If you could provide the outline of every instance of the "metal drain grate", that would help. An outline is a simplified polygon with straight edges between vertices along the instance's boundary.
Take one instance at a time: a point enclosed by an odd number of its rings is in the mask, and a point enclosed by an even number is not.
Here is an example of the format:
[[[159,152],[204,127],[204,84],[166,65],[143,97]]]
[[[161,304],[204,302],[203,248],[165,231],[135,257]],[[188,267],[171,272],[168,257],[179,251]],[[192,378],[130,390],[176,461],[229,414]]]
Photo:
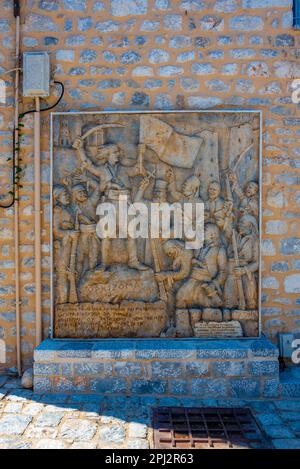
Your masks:
[[[154,446],[157,449],[183,449],[192,448],[196,449],[255,448],[270,448],[270,443],[266,438],[251,412],[249,408],[194,408],[172,407],[162,407],[153,409]]]

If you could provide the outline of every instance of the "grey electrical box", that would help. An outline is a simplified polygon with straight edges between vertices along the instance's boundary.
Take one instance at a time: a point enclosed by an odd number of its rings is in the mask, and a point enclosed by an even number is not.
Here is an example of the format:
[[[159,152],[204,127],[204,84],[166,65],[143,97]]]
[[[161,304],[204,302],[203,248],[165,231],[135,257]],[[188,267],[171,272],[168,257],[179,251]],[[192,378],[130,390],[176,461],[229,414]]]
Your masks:
[[[292,333],[279,333],[279,345],[280,355],[281,357],[291,359],[293,351],[292,343],[294,339],[294,334]]]
[[[25,52],[23,55],[23,96],[28,97],[45,97],[49,96],[50,78],[50,63],[49,54],[46,52]]]

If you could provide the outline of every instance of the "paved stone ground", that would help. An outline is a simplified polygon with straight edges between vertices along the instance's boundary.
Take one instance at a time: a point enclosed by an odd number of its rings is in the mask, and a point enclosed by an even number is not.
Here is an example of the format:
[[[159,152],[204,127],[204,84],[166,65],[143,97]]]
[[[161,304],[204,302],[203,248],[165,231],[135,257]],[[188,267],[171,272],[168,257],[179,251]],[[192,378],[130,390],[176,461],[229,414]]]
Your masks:
[[[208,400],[191,399],[187,402],[183,399],[165,398],[157,399],[152,397],[142,398],[111,397],[90,395],[36,394],[29,390],[22,389],[19,380],[0,376],[0,449],[51,448],[55,449],[104,448],[110,449],[114,448],[151,448],[153,436],[151,426],[151,407],[158,405],[223,406],[247,406],[251,408],[254,414],[271,440],[275,448],[300,448],[300,399],[268,400],[253,401],[212,399]]]

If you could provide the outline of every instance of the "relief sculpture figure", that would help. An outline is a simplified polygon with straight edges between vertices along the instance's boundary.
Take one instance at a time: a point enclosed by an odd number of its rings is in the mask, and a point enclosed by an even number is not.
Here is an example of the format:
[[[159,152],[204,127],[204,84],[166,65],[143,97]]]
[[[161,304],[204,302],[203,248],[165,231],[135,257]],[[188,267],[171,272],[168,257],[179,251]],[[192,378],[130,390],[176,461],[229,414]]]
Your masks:
[[[238,183],[236,174],[230,170],[228,177],[232,184],[232,190],[236,193],[239,198],[240,202],[239,207],[239,211],[243,214],[247,213],[254,216],[254,217],[258,217],[259,207],[258,189],[259,189],[257,182],[253,181],[248,182],[243,190]]]
[[[167,169],[166,177],[169,184],[168,190],[171,195],[172,199],[176,201],[180,201],[183,203],[202,203],[203,201],[199,195],[200,185],[200,177],[196,175],[189,176],[182,185],[181,190],[178,190],[176,184],[176,179],[174,171],[171,167]]]
[[[186,178],[181,187],[181,190],[178,190],[174,171],[170,166],[166,173],[166,178],[168,182],[168,193],[170,194],[172,201],[180,202],[182,206],[182,211],[181,216],[184,218],[185,204],[189,204],[194,207],[188,215],[186,210],[185,216],[189,223],[191,231],[192,232],[188,235],[184,231],[183,238],[187,241],[192,241],[194,240],[188,237],[189,236],[193,237],[192,230],[196,230],[196,225],[201,222],[197,219],[197,214],[195,208],[196,204],[203,204],[204,208],[204,203],[200,195],[200,176],[195,174],[192,175]],[[197,249],[195,253],[196,254],[200,251]]]
[[[93,182],[88,183],[92,189],[92,190],[89,194],[86,186],[82,183],[75,183],[72,188],[72,198],[73,200],[72,207],[79,224],[79,229],[80,233],[78,243],[78,249],[76,263],[78,277],[87,270],[91,270],[95,268],[99,259],[100,253],[100,241],[96,233],[96,225],[97,221],[96,210],[99,200],[99,186]]]
[[[167,285],[169,310],[170,312],[168,325],[169,327],[165,334],[170,336],[174,332],[175,334],[175,318],[173,312],[175,308],[175,296],[181,282],[182,281],[187,278],[191,270],[193,251],[191,250],[185,250],[183,241],[171,239],[173,240],[168,240],[163,243],[163,248],[165,253],[172,261],[172,270],[159,272],[154,275],[158,283],[162,282]]]
[[[74,216],[70,208],[71,198],[66,187],[61,184],[57,184],[53,190],[54,214],[53,232],[54,244],[54,257],[56,264],[56,299],[58,304],[65,303],[68,301],[70,278],[70,263],[72,243],[77,234],[75,230],[75,221]]]
[[[135,201],[144,203],[148,209],[148,213],[150,213],[152,203],[160,203],[162,204],[167,202],[167,181],[157,178],[152,177],[146,177],[142,179],[135,197]],[[144,253],[145,265],[153,266],[157,265],[155,269],[157,272],[165,269],[169,265],[168,258],[163,247],[164,240],[161,236],[158,238],[151,238],[150,236],[145,240]],[[153,193],[151,199],[146,199],[144,196],[145,191],[149,186],[152,178],[154,178],[154,184]]]
[[[192,255],[192,250],[185,250],[183,241],[178,240],[168,240],[163,243],[163,248],[167,256],[171,258],[173,262],[172,265],[172,270],[168,271],[163,271],[154,275],[158,281],[165,281],[167,284],[169,289],[173,288],[174,283],[184,279],[189,275],[191,269]]]
[[[245,305],[247,309],[257,309],[257,274],[259,262],[258,229],[256,220],[252,215],[246,214],[241,217],[238,223],[238,234],[236,239],[239,264],[237,267],[234,257],[233,248],[229,255],[228,276],[225,284],[224,301],[226,306],[230,308],[236,308],[240,306],[239,300],[239,296],[237,278],[242,280],[243,293],[245,300]]]
[[[231,222],[232,206],[232,202],[224,199],[221,195],[221,187],[220,183],[216,181],[212,181],[208,187],[208,198],[205,204],[205,218],[206,222],[210,222],[216,224],[220,229],[225,238],[229,238],[231,233]]]
[[[221,245],[220,231],[217,225],[212,223],[207,223],[205,226],[204,240],[205,239],[204,245],[201,249],[198,257],[192,260],[192,270],[189,278],[180,288],[177,293],[176,304],[177,308],[184,308],[194,306],[213,307],[217,307],[222,304],[223,296],[223,288],[226,277],[227,261],[225,248]]]

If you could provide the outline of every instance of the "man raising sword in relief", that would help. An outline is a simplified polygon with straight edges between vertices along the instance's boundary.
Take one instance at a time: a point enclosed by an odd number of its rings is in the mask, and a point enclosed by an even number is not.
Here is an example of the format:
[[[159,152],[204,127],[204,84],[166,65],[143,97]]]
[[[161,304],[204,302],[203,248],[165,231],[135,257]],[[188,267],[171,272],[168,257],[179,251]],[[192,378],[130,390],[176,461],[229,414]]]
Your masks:
[[[74,143],[73,146],[77,151],[81,160],[82,164],[90,173],[99,178],[99,189],[102,194],[102,202],[109,202],[115,207],[117,215],[116,219],[118,223],[118,206],[120,197],[127,197],[128,202],[131,203],[131,197],[130,182],[126,180],[126,176],[131,177],[136,176],[140,174],[140,167],[136,166],[131,167],[123,166],[122,168],[126,174],[125,177],[121,177],[119,162],[121,154],[119,146],[115,144],[104,144],[99,147],[98,156],[102,164],[95,164],[86,156],[83,147],[83,142],[82,138],[77,138]],[[149,268],[138,260],[136,244],[136,240],[128,237],[126,242],[128,253],[128,267],[139,270],[146,270]],[[101,243],[102,265],[104,268],[109,265],[109,261],[112,243],[111,238],[104,238]],[[118,224],[116,229],[119,229]]]

